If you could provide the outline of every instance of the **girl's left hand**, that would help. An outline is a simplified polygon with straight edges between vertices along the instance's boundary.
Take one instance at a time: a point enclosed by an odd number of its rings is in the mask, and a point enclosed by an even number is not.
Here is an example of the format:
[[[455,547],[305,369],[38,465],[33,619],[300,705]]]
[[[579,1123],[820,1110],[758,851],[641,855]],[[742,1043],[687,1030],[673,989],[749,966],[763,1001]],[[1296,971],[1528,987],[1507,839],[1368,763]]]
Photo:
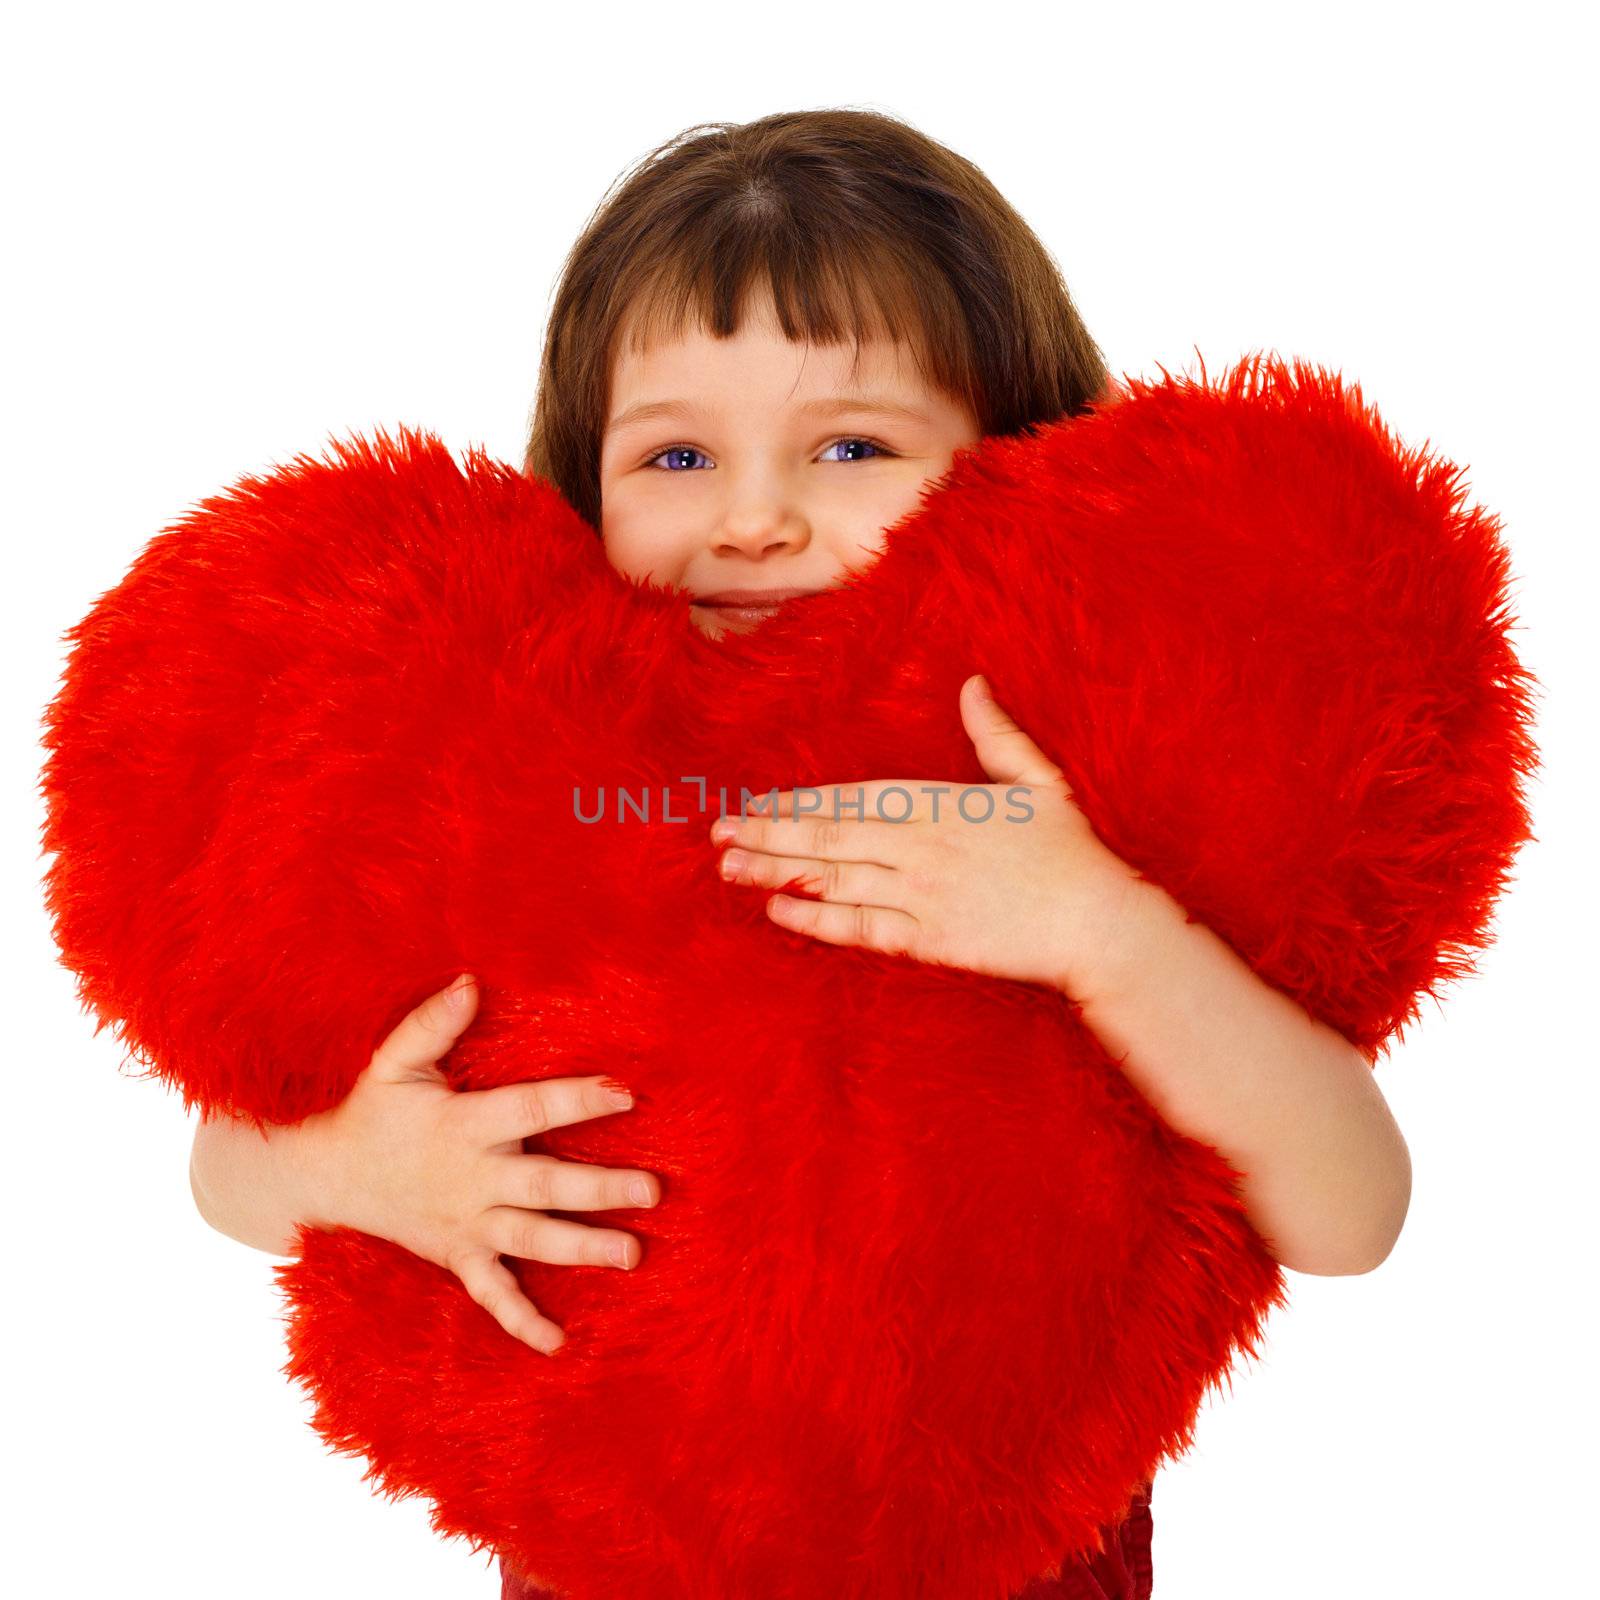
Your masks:
[[[720,817],[710,831],[714,843],[736,845],[718,858],[727,881],[777,889],[796,879],[819,899],[772,895],[766,911],[780,925],[834,944],[860,946],[1073,992],[1088,971],[1135,874],[1095,836],[1060,770],[993,700],[981,675],[962,684],[962,720],[991,785],[962,785],[888,780],[800,789],[816,815],[795,815],[794,790],[778,793],[776,814]]]

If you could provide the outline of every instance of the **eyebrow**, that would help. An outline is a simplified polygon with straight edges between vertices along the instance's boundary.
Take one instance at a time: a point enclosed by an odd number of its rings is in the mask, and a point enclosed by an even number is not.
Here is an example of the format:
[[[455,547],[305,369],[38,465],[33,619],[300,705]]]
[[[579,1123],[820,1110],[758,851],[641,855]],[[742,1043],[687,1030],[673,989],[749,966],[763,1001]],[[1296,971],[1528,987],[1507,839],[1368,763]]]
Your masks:
[[[927,414],[885,397],[869,395],[839,395],[818,398],[791,408],[802,415],[829,414],[873,414],[914,422],[931,421]],[[692,402],[680,399],[641,402],[622,411],[607,422],[607,431],[619,430],[634,423],[666,417],[692,418],[701,414],[701,409]]]

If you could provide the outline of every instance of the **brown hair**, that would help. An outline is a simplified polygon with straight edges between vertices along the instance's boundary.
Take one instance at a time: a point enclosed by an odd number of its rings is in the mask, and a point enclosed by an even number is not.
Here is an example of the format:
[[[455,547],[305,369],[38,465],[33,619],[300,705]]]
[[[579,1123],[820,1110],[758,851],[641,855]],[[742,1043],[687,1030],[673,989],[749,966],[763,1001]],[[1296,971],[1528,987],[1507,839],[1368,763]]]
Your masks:
[[[882,332],[910,347],[927,382],[968,403],[982,434],[1009,434],[1079,411],[1106,389],[1109,374],[1053,259],[979,168],[904,122],[876,112],[835,108],[776,113],[749,123],[697,123],[654,149],[607,191],[565,259],[547,327],[524,471],[550,480],[591,525],[600,521],[599,462],[615,358],[625,331],[640,350],[656,332],[680,333],[690,312],[717,338],[736,333],[747,292],[759,275],[770,289],[782,331],[790,340],[833,344],[850,335],[859,362],[861,339]]]

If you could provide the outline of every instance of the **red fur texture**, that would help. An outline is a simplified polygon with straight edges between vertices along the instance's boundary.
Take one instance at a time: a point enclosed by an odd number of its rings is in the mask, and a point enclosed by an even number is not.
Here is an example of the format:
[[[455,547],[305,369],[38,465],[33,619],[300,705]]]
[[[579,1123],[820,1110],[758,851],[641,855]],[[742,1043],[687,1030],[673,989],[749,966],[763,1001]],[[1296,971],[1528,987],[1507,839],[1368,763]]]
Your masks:
[[[745,634],[708,639],[688,624],[682,592],[628,582],[553,486],[406,428],[242,480],[156,536],[83,620],[47,723],[48,909],[83,1001],[145,1067],[201,1107],[290,1122],[337,1103],[400,1016],[462,969],[481,980],[480,1014],[444,1066],[460,1088],[605,1072],[633,1087],[635,1110],[548,1132],[525,1147],[662,1176],[659,1208],[572,1216],[626,1227],[644,1242],[637,1270],[511,1263],[569,1342],[552,1360],[509,1338],[448,1272],[374,1236],[302,1228],[297,1257],[275,1269],[289,1305],[287,1372],[315,1399],[315,1428],[391,1495],[426,1495],[437,1527],[582,1600],[1001,1599],[1095,1543],[1143,1477],[1190,1444],[1196,1411],[1286,1297],[1278,1262],[1248,1222],[1229,1162],[1160,1122],[1059,991],[808,938],[769,921],[761,892],[717,878],[708,822],[749,792],[870,779],[985,784],[956,707],[972,671],[1061,767],[1100,838],[1239,950],[1257,972],[1376,1058],[1442,982],[1469,973],[1528,823],[1532,688],[1509,643],[1508,558],[1494,518],[1465,504],[1459,468],[1404,449],[1338,375],[1257,354],[1216,378],[1130,382],[1097,411],[960,453],[862,573]]]

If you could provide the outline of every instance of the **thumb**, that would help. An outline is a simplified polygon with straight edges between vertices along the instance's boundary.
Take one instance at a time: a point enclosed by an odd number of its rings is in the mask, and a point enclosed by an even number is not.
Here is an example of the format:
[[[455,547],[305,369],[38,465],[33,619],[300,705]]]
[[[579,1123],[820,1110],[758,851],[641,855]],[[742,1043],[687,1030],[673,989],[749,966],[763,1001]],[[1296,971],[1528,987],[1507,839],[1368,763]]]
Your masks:
[[[476,979],[470,974],[461,974],[448,988],[434,993],[404,1017],[375,1052],[368,1071],[385,1081],[412,1081],[431,1078],[445,1083],[446,1079],[436,1064],[447,1053],[476,1014],[478,999]]]
[[[1034,784],[1042,786],[1062,783],[1063,773],[996,702],[987,680],[982,674],[969,677],[963,684],[960,703],[964,725],[980,762],[991,780],[1012,784]]]

